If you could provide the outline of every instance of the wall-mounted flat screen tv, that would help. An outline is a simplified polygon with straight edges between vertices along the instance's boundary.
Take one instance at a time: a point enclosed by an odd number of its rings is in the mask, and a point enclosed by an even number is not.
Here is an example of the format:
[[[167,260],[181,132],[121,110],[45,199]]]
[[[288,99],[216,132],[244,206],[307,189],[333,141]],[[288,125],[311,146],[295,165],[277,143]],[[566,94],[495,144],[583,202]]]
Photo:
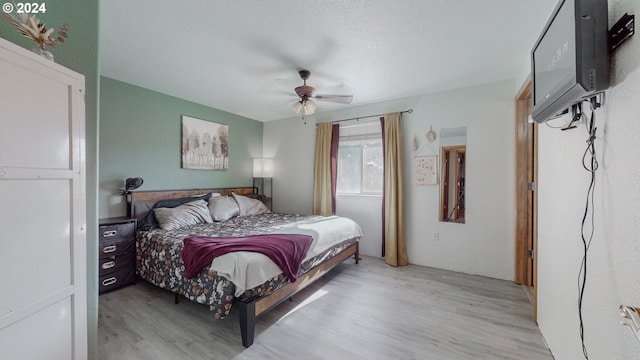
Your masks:
[[[560,0],[538,39],[532,50],[532,93],[533,105],[532,116],[534,121],[541,122],[560,116],[576,103],[608,88],[609,84],[608,23],[607,0]]]

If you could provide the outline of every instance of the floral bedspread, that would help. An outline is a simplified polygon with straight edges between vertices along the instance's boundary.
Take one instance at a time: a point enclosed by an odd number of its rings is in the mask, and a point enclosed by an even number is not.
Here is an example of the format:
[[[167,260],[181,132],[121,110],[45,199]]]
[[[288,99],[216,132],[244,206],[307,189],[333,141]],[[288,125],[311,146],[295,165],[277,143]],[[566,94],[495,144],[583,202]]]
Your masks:
[[[236,217],[223,222],[208,224],[198,224],[168,231],[159,229],[138,232],[136,238],[136,263],[137,274],[142,278],[160,287],[182,295],[193,301],[210,306],[215,318],[222,319],[228,315],[234,299],[235,286],[232,282],[209,271],[209,266],[192,279],[186,279],[185,268],[181,256],[184,238],[193,235],[212,237],[229,237],[255,235],[271,232],[293,226],[298,223],[322,217],[316,216],[270,213],[252,216]],[[300,276],[316,265],[336,255],[353,243],[357,239],[345,239],[345,240],[322,252],[301,264]],[[244,291],[243,300],[265,296],[290,282],[285,275],[281,273],[258,287]]]

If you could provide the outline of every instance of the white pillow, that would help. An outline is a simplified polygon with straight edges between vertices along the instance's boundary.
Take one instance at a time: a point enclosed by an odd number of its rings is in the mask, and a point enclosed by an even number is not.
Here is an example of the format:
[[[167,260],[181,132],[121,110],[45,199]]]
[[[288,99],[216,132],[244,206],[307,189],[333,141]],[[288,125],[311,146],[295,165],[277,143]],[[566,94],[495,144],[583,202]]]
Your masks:
[[[208,210],[212,219],[215,221],[224,221],[239,215],[240,211],[238,205],[234,199],[228,196],[220,196],[216,197],[212,197],[209,199]]]
[[[173,208],[157,208],[153,209],[155,215],[162,230],[170,230],[189,225],[192,225],[202,223],[212,223],[213,221],[211,217],[205,200],[198,200],[183,204]]]
[[[239,195],[232,193],[233,197],[237,203],[240,211],[239,216],[257,215],[259,214],[268,213],[271,211],[261,201],[244,196]]]

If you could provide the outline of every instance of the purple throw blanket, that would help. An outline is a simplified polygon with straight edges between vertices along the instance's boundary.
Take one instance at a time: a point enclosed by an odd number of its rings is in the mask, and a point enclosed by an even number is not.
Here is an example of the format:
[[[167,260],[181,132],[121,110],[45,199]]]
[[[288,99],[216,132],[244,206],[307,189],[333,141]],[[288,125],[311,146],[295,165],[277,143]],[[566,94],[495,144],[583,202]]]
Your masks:
[[[275,264],[279,266],[291,282],[295,282],[302,262],[306,255],[313,240],[312,236],[296,234],[267,234],[243,237],[202,237],[193,235],[184,239],[184,246],[182,250],[182,258],[185,265],[187,279],[195,277],[198,273],[212,262],[214,258],[231,252],[240,251],[258,252],[268,256]]]

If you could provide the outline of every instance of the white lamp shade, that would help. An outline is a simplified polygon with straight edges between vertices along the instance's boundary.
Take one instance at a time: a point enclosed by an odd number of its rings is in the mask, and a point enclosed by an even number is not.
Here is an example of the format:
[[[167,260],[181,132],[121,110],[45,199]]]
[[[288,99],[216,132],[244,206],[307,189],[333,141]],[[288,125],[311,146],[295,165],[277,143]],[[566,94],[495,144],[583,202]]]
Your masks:
[[[296,102],[292,104],[292,106],[293,110],[297,113],[300,113],[300,111],[303,107],[302,101],[296,101]]]
[[[292,104],[292,108],[296,113],[300,113],[302,111],[304,115],[312,115],[315,111],[317,107],[317,105],[312,100],[308,100],[304,101],[300,100]]]
[[[307,115],[311,115],[315,112],[316,108],[316,103],[310,100],[307,100],[304,104],[304,114]]]
[[[253,158],[253,177],[260,178],[273,178],[273,159],[259,158]]]

